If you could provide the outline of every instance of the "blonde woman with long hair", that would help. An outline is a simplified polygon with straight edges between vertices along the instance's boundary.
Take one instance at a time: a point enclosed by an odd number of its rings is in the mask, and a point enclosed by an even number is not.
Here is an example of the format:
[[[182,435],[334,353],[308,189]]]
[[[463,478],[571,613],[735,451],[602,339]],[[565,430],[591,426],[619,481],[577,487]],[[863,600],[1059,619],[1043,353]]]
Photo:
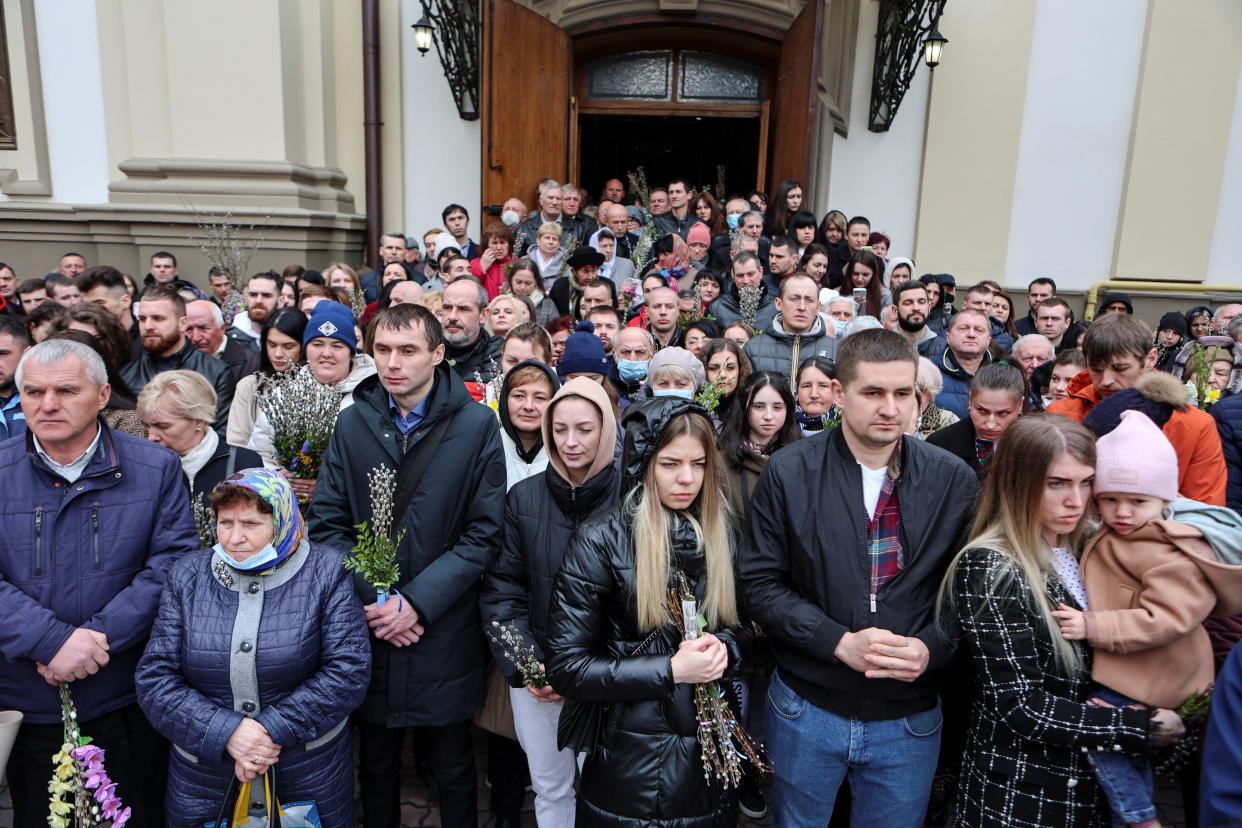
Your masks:
[[[944,624],[959,626],[975,668],[976,684],[963,762],[955,825],[964,827],[1091,826],[1107,822],[1107,804],[1089,762],[1089,752],[1103,749],[1146,754],[1153,744],[1170,744],[1184,731],[1177,713],[1164,709],[1117,708],[1089,703],[1090,652],[1083,642],[1063,639],[1052,613],[1061,603],[1084,610],[1086,600],[1076,564],[1087,527],[1095,462],[1094,435],[1065,417],[1044,414],[1024,417],[1008,429],[993,458],[969,542],[949,566],[941,591]]]
[[[679,398],[661,397],[633,407],[627,412],[621,506],[582,525],[575,535],[554,585],[547,648],[549,677],[556,692],[578,703],[602,705],[600,738],[588,747],[577,803],[579,825],[702,827],[736,825],[736,793],[706,781],[697,736],[694,685],[717,680],[734,670],[750,640],[749,626],[740,617],[733,565],[733,538],[712,425],[701,405]],[[686,642],[670,611],[670,590],[693,592],[698,612],[706,619],[705,631],[699,639]]]

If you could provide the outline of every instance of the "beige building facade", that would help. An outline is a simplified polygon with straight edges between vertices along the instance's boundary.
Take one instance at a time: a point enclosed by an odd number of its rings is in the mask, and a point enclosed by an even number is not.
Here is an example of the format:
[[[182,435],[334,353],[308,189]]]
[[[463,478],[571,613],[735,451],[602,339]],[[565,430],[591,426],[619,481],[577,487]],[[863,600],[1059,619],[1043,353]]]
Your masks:
[[[770,191],[786,176],[801,179],[817,215],[831,209],[867,216],[893,239],[892,253],[913,256],[920,272],[952,271],[961,283],[988,277],[1017,288],[1036,276],[1051,276],[1072,292],[1106,279],[1148,279],[1242,286],[1235,264],[1242,256],[1242,6],[1232,0],[949,0],[938,27],[950,41],[934,77],[920,65],[888,131],[868,131],[880,1],[865,0],[480,0],[483,21],[502,21],[481,36],[483,119],[460,118],[437,54],[419,55],[410,26],[423,15],[419,0],[379,1],[380,227],[422,236],[451,201],[468,205],[477,239],[484,207],[516,194],[532,205],[534,183],[545,176],[571,180],[597,194],[605,177],[661,167],[661,145],[700,128],[702,152],[677,156],[707,185],[715,154],[729,153],[732,190],[747,177]],[[70,249],[141,274],[154,250],[173,249],[187,278],[203,281],[207,262],[192,238],[208,213],[266,229],[253,267],[363,260],[366,221],[361,4],[352,0],[222,0],[205,4],[145,0],[3,0],[14,148],[0,150],[0,256],[24,277],[46,273]],[[545,51],[532,55],[532,31]]]

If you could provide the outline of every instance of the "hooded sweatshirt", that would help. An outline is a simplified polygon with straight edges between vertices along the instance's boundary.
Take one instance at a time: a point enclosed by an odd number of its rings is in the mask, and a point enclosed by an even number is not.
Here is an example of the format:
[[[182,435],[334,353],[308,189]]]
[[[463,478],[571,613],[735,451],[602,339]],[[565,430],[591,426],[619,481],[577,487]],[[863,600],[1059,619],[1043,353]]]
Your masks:
[[[1212,646],[1203,623],[1209,617],[1228,617],[1242,612],[1242,521],[1229,510],[1180,498],[1173,502],[1170,520],[1154,520],[1124,537],[1106,528],[1089,541],[1079,564],[1090,605],[1085,617],[1088,640],[1095,650],[1092,675],[1095,681],[1145,704],[1176,709],[1194,692],[1206,688],[1214,679]]]
[[[505,375],[501,390],[497,412],[501,427],[501,436],[506,465],[506,491],[522,480],[543,471],[548,462],[542,430],[529,451],[523,448],[519,433],[510,418],[508,404],[509,397],[514,388],[511,379],[519,369],[532,366],[541,369],[548,379],[554,394],[560,387],[560,382],[555,372],[545,364],[536,360],[527,360],[518,364]]]
[[[600,384],[585,377],[577,377],[567,381],[557,392],[549,404],[549,409],[567,397],[579,397],[588,401],[599,411],[602,424],[598,451],[583,480],[589,481],[614,463],[614,448],[617,436],[617,425],[612,404],[606,392]],[[553,439],[551,416],[544,416],[541,425],[543,441],[546,448],[546,464],[552,467],[561,478],[567,481],[571,480],[570,472]]]

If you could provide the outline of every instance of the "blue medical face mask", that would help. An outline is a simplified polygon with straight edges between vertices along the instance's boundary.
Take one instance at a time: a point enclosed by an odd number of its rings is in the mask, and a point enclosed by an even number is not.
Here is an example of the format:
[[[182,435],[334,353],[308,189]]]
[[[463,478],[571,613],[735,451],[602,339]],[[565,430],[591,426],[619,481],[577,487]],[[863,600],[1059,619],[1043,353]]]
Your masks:
[[[739,226],[741,214],[731,214],[727,216],[727,225],[730,230],[737,230]]]
[[[278,552],[271,544],[267,545],[255,555],[243,562],[238,562],[224,550],[221,544],[217,543],[213,548],[215,555],[226,564],[236,570],[251,572],[269,569],[278,558]]]
[[[833,321],[836,335],[841,336],[845,331],[846,327],[850,324],[850,320],[842,320],[833,318],[832,321]]]
[[[668,389],[657,389],[653,391],[653,397],[677,397],[689,400],[693,400],[693,390],[687,389],[670,388]]]
[[[635,382],[646,378],[648,371],[648,361],[622,360],[617,360],[618,372],[622,379],[628,382]]]

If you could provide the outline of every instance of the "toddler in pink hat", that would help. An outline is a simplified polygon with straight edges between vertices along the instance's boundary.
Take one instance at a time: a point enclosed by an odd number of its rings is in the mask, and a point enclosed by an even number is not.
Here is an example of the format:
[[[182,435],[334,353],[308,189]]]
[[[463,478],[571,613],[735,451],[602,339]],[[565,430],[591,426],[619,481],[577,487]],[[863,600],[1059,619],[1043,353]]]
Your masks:
[[[1067,585],[1082,607],[1063,604],[1054,613],[1065,639],[1086,639],[1093,649],[1092,677],[1095,685],[1090,703],[1176,709],[1194,693],[1205,689],[1213,682],[1212,647],[1202,622],[1210,616],[1229,616],[1242,610],[1242,563],[1235,554],[1242,531],[1235,516],[1214,515],[1230,511],[1178,498],[1178,460],[1176,451],[1159,427],[1141,411],[1125,411],[1117,428],[1098,439],[1094,497],[1103,526],[1085,548],[1078,563],[1079,583]],[[1128,825],[1158,825],[1149,758],[1115,751],[1096,751],[1089,757],[1115,817]]]

